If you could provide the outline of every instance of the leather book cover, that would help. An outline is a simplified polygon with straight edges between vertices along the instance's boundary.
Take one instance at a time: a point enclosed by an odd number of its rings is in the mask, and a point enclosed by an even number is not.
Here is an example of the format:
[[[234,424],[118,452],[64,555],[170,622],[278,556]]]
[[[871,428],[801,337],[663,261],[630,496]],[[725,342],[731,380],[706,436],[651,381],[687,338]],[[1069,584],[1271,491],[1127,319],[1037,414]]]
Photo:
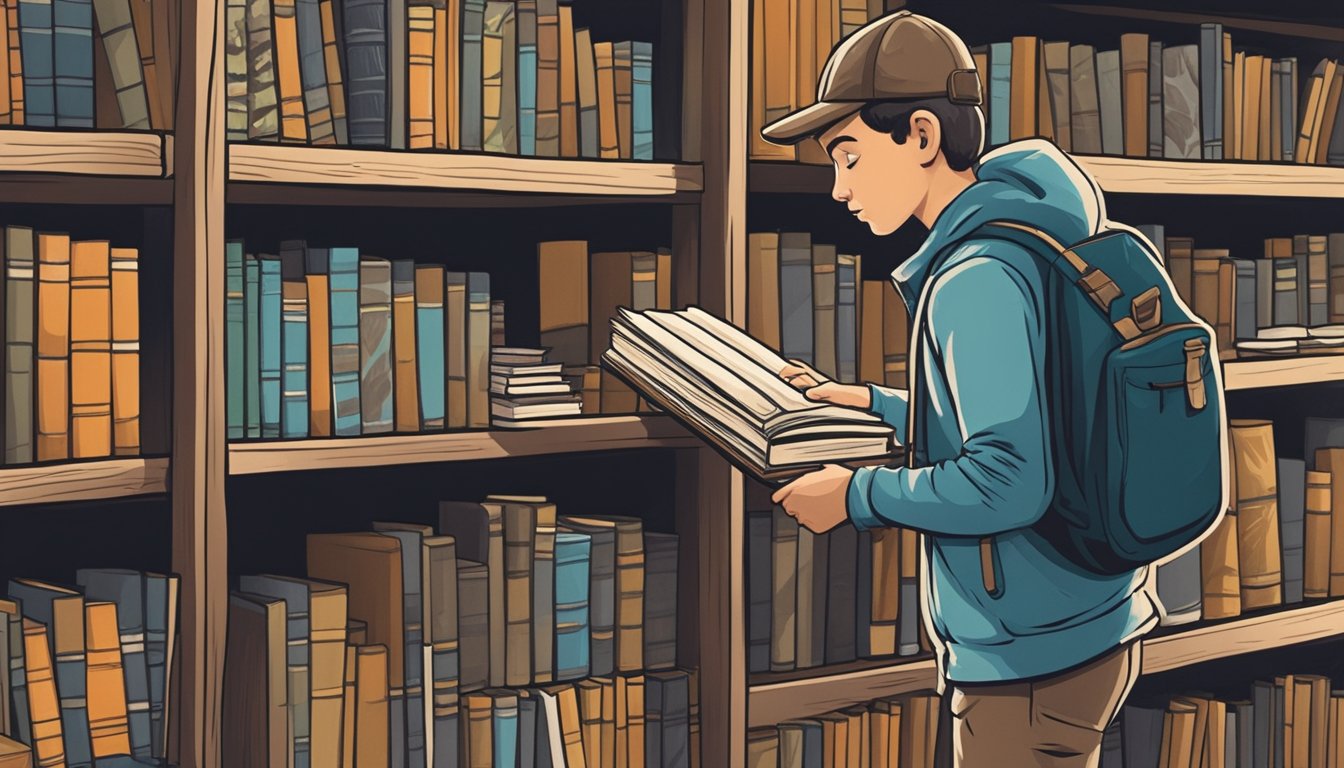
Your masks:
[[[66,459],[70,456],[69,434],[70,400],[69,394],[70,334],[70,275],[71,243],[68,235],[38,233],[37,238],[37,294],[36,371],[37,415],[35,460],[42,461]]]
[[[412,260],[399,259],[392,262],[392,309],[394,406],[394,429],[399,432],[420,432],[420,397],[418,383],[415,276],[415,264]]]
[[[111,296],[110,249],[107,241],[86,241],[72,243],[70,274],[70,339],[71,457],[76,458],[106,457],[112,454]]]
[[[1241,612],[1239,562],[1236,510],[1229,509],[1222,520],[1200,544],[1200,552],[1203,618],[1212,620],[1238,616]]]
[[[1242,610],[1253,610],[1282,604],[1282,566],[1279,529],[1278,493],[1272,421],[1232,419],[1229,424],[1233,469],[1233,482],[1237,524],[1238,551],[1240,560],[1241,602]]]

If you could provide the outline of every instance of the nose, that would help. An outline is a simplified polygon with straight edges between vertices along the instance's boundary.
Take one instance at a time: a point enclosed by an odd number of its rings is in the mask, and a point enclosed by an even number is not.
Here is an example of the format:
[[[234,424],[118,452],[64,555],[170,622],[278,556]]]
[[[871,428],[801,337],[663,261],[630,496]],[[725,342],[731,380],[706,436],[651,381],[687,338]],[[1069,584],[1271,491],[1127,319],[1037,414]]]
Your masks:
[[[852,197],[852,191],[846,183],[842,182],[839,172],[837,170],[831,194],[832,198],[838,202],[847,203]]]

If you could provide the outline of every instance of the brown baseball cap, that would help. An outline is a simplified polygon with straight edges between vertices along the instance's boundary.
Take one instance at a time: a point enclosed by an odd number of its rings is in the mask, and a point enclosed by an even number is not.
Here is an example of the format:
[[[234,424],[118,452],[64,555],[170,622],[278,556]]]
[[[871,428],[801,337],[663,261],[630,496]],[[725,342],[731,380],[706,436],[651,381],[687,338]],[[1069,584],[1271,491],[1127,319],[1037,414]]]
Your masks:
[[[932,20],[908,11],[899,11],[871,22],[845,39],[832,51],[819,79],[816,102],[764,127],[761,134],[773,143],[792,144],[816,135],[873,101],[945,97],[955,104],[980,105],[983,100],[981,85],[973,59],[965,44],[948,28]]]

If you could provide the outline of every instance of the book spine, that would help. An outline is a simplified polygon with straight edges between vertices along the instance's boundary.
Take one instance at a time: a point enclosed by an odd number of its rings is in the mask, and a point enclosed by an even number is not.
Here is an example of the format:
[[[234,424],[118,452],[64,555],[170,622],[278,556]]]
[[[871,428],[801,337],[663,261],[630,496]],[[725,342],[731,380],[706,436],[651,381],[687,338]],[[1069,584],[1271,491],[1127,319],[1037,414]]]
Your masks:
[[[407,104],[409,125],[407,145],[411,149],[429,149],[435,146],[436,123],[443,118],[436,113],[435,72],[435,6],[425,0],[411,0],[408,4],[408,39],[407,48],[408,62],[407,85],[408,91]]]
[[[1235,264],[1236,274],[1236,287],[1235,338],[1240,339],[1255,339],[1257,334],[1258,295],[1257,288],[1256,262],[1246,259],[1238,259]]]
[[[748,623],[748,668],[751,673],[770,671],[770,656],[772,613],[772,512],[768,509],[753,509],[748,512]]]
[[[532,562],[532,620],[533,642],[532,659],[533,683],[551,683],[555,678],[556,602],[555,598],[557,527],[555,504],[535,504],[536,516],[534,555]]]
[[[467,416],[466,426],[473,428],[488,428],[490,423],[489,382],[490,352],[490,277],[488,273],[472,272],[467,275],[466,360],[465,372],[466,376]]]
[[[614,533],[606,531],[593,535],[590,553],[589,575],[590,676],[610,675],[615,667],[616,649],[616,542]]]
[[[837,287],[837,259],[835,246],[813,243],[812,251],[813,345],[812,364],[822,373],[831,377],[838,376],[836,317]]]
[[[812,275],[812,247],[809,234],[804,233],[781,233],[780,238],[780,264],[779,268],[782,353],[786,359],[796,359],[811,364],[815,363],[813,345],[814,329],[814,287]]]
[[[277,438],[281,436],[281,409],[282,401],[281,380],[283,355],[282,348],[282,285],[279,258],[272,256],[262,256],[258,259],[260,267],[260,316],[261,438]]]
[[[69,434],[70,250],[70,238],[64,235],[38,234],[36,366],[37,420],[35,458],[39,461],[66,459],[70,455]]]
[[[297,0],[273,0],[272,33],[274,48],[274,62],[279,99],[280,127],[282,141],[302,143],[309,141],[309,136],[304,104],[303,84],[300,69],[300,57],[297,22]]]
[[[342,73],[339,42],[338,19],[334,0],[319,0],[319,7],[322,44],[322,57],[330,107],[334,134],[336,144],[345,145],[349,143],[345,90]]]
[[[824,654],[825,664],[852,662],[856,657],[856,600],[859,587],[856,555],[858,544],[857,531],[851,526],[834,529],[829,533],[828,576],[828,595],[825,617],[827,627]]]
[[[1201,94],[1207,92],[1201,90],[1198,47],[1193,45],[1168,47],[1163,53],[1164,65],[1164,118],[1163,123],[1164,155],[1169,158],[1198,159],[1202,156],[1201,123]]]
[[[857,348],[859,330],[857,308],[858,292],[857,257],[852,255],[838,255],[837,260],[837,295],[835,312],[837,372],[841,381],[851,383],[857,382],[858,369]]]
[[[462,694],[483,688],[488,684],[492,652],[489,640],[489,593],[487,567],[481,564],[469,564],[459,560],[459,632],[460,650],[459,654],[460,672],[459,689]]]
[[[56,125],[56,105],[53,48],[53,10],[54,0],[18,0],[19,35],[23,74],[23,95],[25,107],[24,124],[33,127],[47,127]]]
[[[1125,140],[1122,98],[1120,50],[1097,51],[1095,65],[1099,96],[1100,135],[1103,153],[1109,155],[1123,155],[1125,151]]]
[[[559,9],[557,0],[536,0],[536,95],[534,152],[539,157],[556,157],[560,155],[561,128],[560,123],[560,68],[561,46]]]
[[[1065,42],[1050,42],[1042,44],[1042,57],[1046,72],[1046,81],[1042,86],[1043,98],[1048,97],[1050,103],[1052,124],[1056,144],[1066,152],[1073,151],[1071,124],[1072,105],[1070,91],[1070,65],[1069,44]]]
[[[1123,132],[1123,154],[1132,157],[1147,157],[1150,144],[1148,136],[1149,74],[1149,59],[1150,45],[1148,35],[1139,33],[1121,34],[1119,55],[1121,90],[1118,95],[1121,105]]]
[[[110,248],[111,328],[111,398],[113,438],[113,453],[118,456],[139,455],[141,448],[140,419],[140,343],[138,250],[134,248],[114,248]]]
[[[869,532],[858,532],[856,538],[854,609],[853,636],[855,658],[867,658],[873,655],[870,643],[872,623],[872,602],[873,586],[872,582],[873,562],[872,540]]]
[[[391,432],[393,428],[393,397],[394,389],[392,356],[391,277],[391,262],[373,257],[361,257],[359,264],[359,317],[361,426],[363,435]]]
[[[469,768],[499,765],[494,760],[492,752],[493,741],[492,718],[492,699],[487,693],[467,695],[465,710],[466,720],[462,759],[461,763]]]
[[[424,588],[421,596],[423,637],[423,646],[420,650],[427,705],[424,711],[425,765],[430,768],[455,765],[459,747],[458,715],[459,707],[459,671],[457,562],[455,542],[443,538],[422,540],[421,563]]]
[[[357,651],[355,683],[356,693],[356,718],[357,730],[355,765],[388,765],[391,752],[391,737],[389,730],[391,705],[398,703],[389,700],[388,650],[380,645],[360,646]]]
[[[28,463],[33,460],[34,370],[34,336],[36,320],[34,242],[32,230],[20,227],[7,227],[5,231],[5,337],[4,382],[6,394],[4,465]]]
[[[1239,558],[1240,600],[1243,610],[1253,610],[1282,604],[1282,566],[1279,533],[1280,512],[1275,484],[1277,466],[1274,457],[1273,422],[1233,420],[1229,429],[1236,489],[1237,547]]]
[[[518,709],[517,726],[517,744],[516,765],[520,768],[536,768],[536,759],[538,727],[538,699],[526,691],[521,691],[517,700]]]
[[[287,438],[301,438],[309,436],[308,323],[307,286],[302,269],[302,250],[295,254],[284,253],[282,285],[282,317],[281,436]],[[297,272],[291,271],[290,257],[298,258]]]
[[[1328,241],[1326,236],[1311,235],[1307,239],[1307,264],[1308,286],[1307,294],[1308,312],[1308,325],[1313,326],[1325,325],[1328,321],[1329,309],[1329,280]]]
[[[1344,595],[1344,448],[1318,448],[1314,457],[1316,468],[1330,474],[1330,496],[1328,504],[1330,512],[1330,534],[1328,575],[1328,592],[1330,596]]]
[[[408,260],[397,260],[392,263],[392,326],[395,394],[393,398],[395,430],[401,432],[420,432],[420,400],[418,380],[415,274],[415,263]]]
[[[348,64],[347,79],[347,121],[351,145],[389,146],[389,85],[386,61],[388,53],[388,3],[378,0],[343,0],[342,22],[344,34],[345,60]]]
[[[598,158],[600,154],[599,144],[600,130],[600,111],[598,101],[597,73],[594,46],[589,28],[576,29],[576,69],[578,102],[579,152],[580,156],[586,158]]]
[[[361,409],[360,386],[361,371],[360,340],[359,270],[360,262],[358,250],[353,248],[331,248],[330,254],[331,371],[334,418],[334,433],[338,436],[353,436],[361,434]]]
[[[798,523],[777,506],[772,517],[773,586],[771,644],[771,671],[791,671],[796,666],[796,639],[795,635],[796,609],[796,570],[798,542]]]
[[[1092,46],[1072,45],[1069,50],[1071,113],[1071,138],[1074,152],[1090,154],[1101,154],[1102,146],[1095,50]]]
[[[1293,163],[1296,142],[1298,121],[1297,58],[1286,58],[1281,61],[1280,83],[1281,113],[1282,126],[1280,131],[1282,160]]]
[[[536,521],[535,511],[530,505],[512,503],[503,505],[504,525],[505,615],[505,683],[509,686],[525,686],[531,682],[532,662],[532,578],[531,571],[535,547]]]
[[[1275,325],[1295,325],[1298,321],[1297,271],[1298,267],[1296,260],[1290,255],[1274,257],[1274,292],[1273,319]]]
[[[1148,157],[1159,158],[1164,157],[1165,145],[1165,110],[1164,106],[1166,83],[1166,71],[1170,69],[1164,59],[1162,43],[1152,40],[1149,44],[1148,65],[1148,107],[1147,111],[1148,125]]]
[[[1306,466],[1304,460],[1279,458],[1277,462],[1277,480],[1280,540],[1282,549],[1282,564],[1283,600],[1286,605],[1303,601],[1304,516],[1305,512]]]
[[[561,0],[558,6],[560,52],[559,59],[559,89],[560,157],[578,157],[579,151],[577,86],[575,39],[572,0]]]
[[[609,42],[596,42],[594,46],[597,92],[599,135],[599,157],[606,159],[615,159],[620,157],[619,131],[617,114],[616,71],[614,44]]]
[[[1333,233],[1327,236],[1327,290],[1328,302],[1327,321],[1332,324],[1344,323],[1344,233]]]
[[[1223,32],[1222,24],[1217,23],[1206,23],[1201,25],[1201,35],[1198,49],[1200,96],[1200,110],[1202,142],[1202,158],[1208,160],[1223,160],[1223,95],[1224,89],[1221,51]]]
[[[53,0],[53,54],[56,109],[56,124],[62,127],[93,128],[94,122],[92,3],[88,0]]]
[[[519,155],[536,156],[538,49],[538,0],[519,0],[516,11],[518,52],[517,65],[518,100],[518,119],[517,130]]]
[[[137,48],[129,0],[94,0],[93,8],[106,54],[120,119],[120,127],[132,129],[149,129],[151,125],[143,71]],[[246,138],[246,67],[245,0],[229,3],[226,13],[226,58],[229,63],[226,90],[228,101],[228,129],[233,136],[241,126],[242,138]],[[8,91],[9,83],[0,84],[0,91]]]
[[[94,603],[86,606],[85,628],[86,632],[89,724],[92,751],[94,758],[129,754],[131,750],[127,714],[127,703],[117,623],[117,606],[113,603]]]
[[[279,139],[279,96],[275,77],[272,28],[271,19],[272,12],[270,0],[246,0],[247,70],[247,139],[273,141]],[[151,96],[151,114],[154,102]]]
[[[1240,570],[1237,534],[1237,515],[1235,510],[1229,508],[1221,523],[1200,543],[1200,551],[1203,615],[1204,619],[1218,619],[1239,616],[1242,609],[1240,595]]]
[[[226,411],[227,437],[232,440],[245,438],[245,403],[244,380],[246,373],[244,360],[246,311],[244,290],[243,243],[239,241],[228,241],[225,250],[226,330]]]
[[[26,684],[30,717],[29,731],[34,754],[34,763],[41,768],[48,768],[67,765],[67,756],[64,744],[60,704],[57,693],[56,680],[46,626],[30,620],[23,620],[23,632]]]
[[[796,92],[794,86],[798,48],[792,41],[792,29],[797,9],[786,0],[768,0],[753,4],[753,39],[761,42],[751,46],[752,60],[751,68],[753,91],[759,97],[753,99],[753,115],[751,135],[751,153],[753,158],[796,160],[796,147],[778,145],[765,140],[760,134],[760,128],[781,118],[793,111],[796,105]]]
[[[309,430],[312,437],[331,437],[332,427],[331,328],[329,249],[308,248],[306,255],[307,273],[305,277],[308,305],[308,360],[310,381],[309,390]]]
[[[91,458],[111,456],[113,444],[111,348],[111,296],[110,247],[106,241],[73,243],[71,257],[71,322],[70,387],[71,409],[70,443],[72,458]]]
[[[645,532],[646,571],[644,624],[644,669],[671,669],[677,664],[676,648],[678,553],[678,538],[671,534],[654,534]]]
[[[632,673],[643,669],[645,568],[645,556],[642,531],[642,523],[636,520],[619,524],[617,530],[616,574],[618,635],[616,645],[616,671],[623,673]]]
[[[633,150],[632,96],[633,82],[633,56],[632,43],[627,41],[613,43],[613,68],[615,107],[619,155],[620,159],[631,159]]]
[[[479,151],[483,149],[483,44],[485,0],[464,0],[461,84],[461,149]]]
[[[251,255],[244,255],[244,310],[245,314],[244,397],[245,438],[257,438],[261,437],[260,377],[260,262]]]
[[[60,703],[62,734],[67,764],[73,768],[92,768],[93,758],[89,727],[87,672],[86,659],[84,609],[82,598],[55,600],[52,606],[53,617],[51,631],[56,686]]]
[[[987,94],[990,132],[989,145],[996,146],[1008,143],[1011,139],[1010,128],[1010,111],[1012,84],[1012,66],[1013,48],[1012,43],[990,43],[989,50],[989,64],[990,78]]]
[[[1310,265],[1310,241],[1307,235],[1295,235],[1292,239],[1292,258],[1295,263],[1295,294],[1297,313],[1296,324],[1304,326],[1309,325],[1310,315],[1310,297],[1309,293],[1310,281],[1309,269]]]
[[[323,34],[322,13],[319,0],[295,0],[296,12],[296,27],[300,74],[307,131],[310,143],[317,145],[335,144],[336,140],[328,87]]]
[[[442,431],[445,425],[445,391],[446,385],[444,320],[444,271],[442,267],[427,265],[416,266],[415,279],[417,370],[419,379],[420,421],[422,429],[429,431]]]
[[[651,42],[633,42],[632,47],[633,62],[632,67],[632,106],[633,160],[653,160],[653,100],[652,83],[653,51]]]

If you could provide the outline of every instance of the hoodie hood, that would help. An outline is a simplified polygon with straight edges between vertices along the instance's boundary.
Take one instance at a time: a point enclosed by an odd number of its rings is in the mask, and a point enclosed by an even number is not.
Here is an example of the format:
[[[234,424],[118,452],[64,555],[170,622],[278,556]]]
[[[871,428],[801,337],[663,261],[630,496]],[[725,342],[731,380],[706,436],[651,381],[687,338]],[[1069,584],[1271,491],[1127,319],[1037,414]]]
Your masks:
[[[937,257],[950,244],[960,241],[986,222],[1000,220],[1019,222],[1041,229],[1062,243],[1072,244],[1096,234],[1105,219],[1104,200],[1093,179],[1070,157],[1047,140],[1033,139],[1009,144],[984,155],[975,171],[976,181],[953,200],[938,217],[921,247],[891,274],[912,315]]]

